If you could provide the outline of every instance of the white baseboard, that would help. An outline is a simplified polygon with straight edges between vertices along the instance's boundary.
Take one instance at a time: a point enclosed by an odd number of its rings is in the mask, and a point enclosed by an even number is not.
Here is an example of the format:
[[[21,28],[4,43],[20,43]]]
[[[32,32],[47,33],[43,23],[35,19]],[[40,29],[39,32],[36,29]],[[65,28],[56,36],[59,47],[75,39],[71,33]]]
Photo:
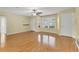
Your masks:
[[[75,43],[79,51],[79,46],[77,41],[79,40],[76,40]]]
[[[27,31],[20,31],[22,32],[17,32],[11,33],[7,33],[7,35],[11,35],[24,32],[29,32]]]

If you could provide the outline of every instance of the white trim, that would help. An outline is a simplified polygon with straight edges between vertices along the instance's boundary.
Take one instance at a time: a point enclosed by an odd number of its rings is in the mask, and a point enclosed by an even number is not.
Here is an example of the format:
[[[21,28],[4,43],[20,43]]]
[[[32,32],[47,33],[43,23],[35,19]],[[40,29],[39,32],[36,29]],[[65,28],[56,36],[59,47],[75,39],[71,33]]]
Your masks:
[[[79,45],[77,43],[78,40],[76,40],[75,43],[79,51]]]
[[[19,32],[7,33],[7,35],[11,35],[24,32],[29,32],[30,30],[26,31],[21,31]]]

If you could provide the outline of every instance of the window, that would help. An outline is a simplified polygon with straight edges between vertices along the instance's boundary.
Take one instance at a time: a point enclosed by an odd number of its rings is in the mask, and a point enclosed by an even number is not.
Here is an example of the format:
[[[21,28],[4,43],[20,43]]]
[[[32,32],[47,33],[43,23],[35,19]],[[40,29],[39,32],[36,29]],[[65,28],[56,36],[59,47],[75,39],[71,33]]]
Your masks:
[[[52,28],[52,29],[56,27],[56,17],[54,16],[49,17],[51,16],[49,16],[45,17],[47,16],[43,17],[42,18],[42,27],[45,28]]]

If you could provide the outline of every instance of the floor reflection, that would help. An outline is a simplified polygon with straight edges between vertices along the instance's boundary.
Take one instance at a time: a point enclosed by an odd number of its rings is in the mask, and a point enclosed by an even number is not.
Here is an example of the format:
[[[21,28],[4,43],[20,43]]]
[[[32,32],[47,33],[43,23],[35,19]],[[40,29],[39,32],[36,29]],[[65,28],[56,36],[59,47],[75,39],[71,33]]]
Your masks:
[[[35,52],[52,52],[50,51],[54,52],[58,52],[56,51],[61,52],[59,51],[65,52],[74,51],[78,51],[78,50],[74,43],[75,42],[73,38],[68,37],[64,36],[60,36],[54,33],[50,33],[38,32],[40,33],[36,32],[23,32],[25,33],[21,33],[7,36],[7,40],[6,45],[4,48],[0,48],[0,51],[13,52],[32,52],[30,51]]]
[[[0,39],[0,48],[4,48],[5,47],[6,39],[6,34],[2,33]]]
[[[52,36],[48,35],[40,34],[38,34],[38,42],[44,45],[47,45],[51,47],[55,47],[56,43],[56,38]]]

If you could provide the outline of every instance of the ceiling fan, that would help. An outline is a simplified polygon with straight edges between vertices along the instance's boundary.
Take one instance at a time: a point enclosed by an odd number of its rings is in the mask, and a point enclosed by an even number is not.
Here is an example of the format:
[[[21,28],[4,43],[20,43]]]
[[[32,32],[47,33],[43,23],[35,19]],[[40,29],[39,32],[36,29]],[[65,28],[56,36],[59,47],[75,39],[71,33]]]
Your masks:
[[[42,12],[41,10],[33,9],[32,11],[32,15],[34,16],[38,16],[43,13]]]

